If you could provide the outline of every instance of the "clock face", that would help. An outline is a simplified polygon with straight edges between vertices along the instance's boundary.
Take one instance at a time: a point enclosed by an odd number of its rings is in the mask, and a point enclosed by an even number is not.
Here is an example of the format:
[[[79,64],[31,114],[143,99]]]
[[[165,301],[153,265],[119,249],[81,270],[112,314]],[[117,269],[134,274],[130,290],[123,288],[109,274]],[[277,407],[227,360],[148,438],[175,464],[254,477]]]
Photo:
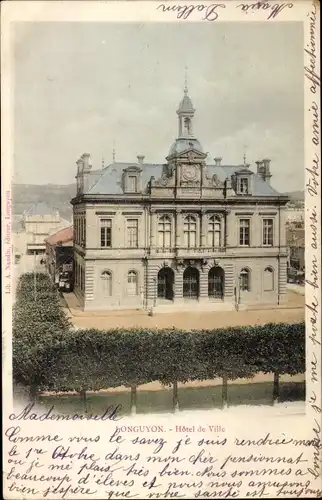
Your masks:
[[[183,171],[183,177],[188,180],[191,181],[191,180],[195,180],[197,176],[197,167],[194,165],[185,165]]]

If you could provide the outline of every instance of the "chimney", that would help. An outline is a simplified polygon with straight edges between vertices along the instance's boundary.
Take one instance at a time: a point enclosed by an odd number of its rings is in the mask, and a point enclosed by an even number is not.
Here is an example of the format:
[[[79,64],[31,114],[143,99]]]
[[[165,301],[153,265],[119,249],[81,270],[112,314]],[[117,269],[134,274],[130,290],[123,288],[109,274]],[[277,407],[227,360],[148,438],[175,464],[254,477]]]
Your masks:
[[[88,172],[91,168],[92,167],[90,158],[90,154],[88,153],[84,153],[81,158],[83,161],[83,168],[84,172]]]
[[[270,180],[272,176],[270,172],[270,159],[264,159],[264,160],[256,162],[257,166],[257,173],[266,183],[270,184]]]
[[[215,166],[221,166],[221,164],[222,158],[220,157],[216,157],[214,158],[215,164]]]
[[[139,155],[137,156],[138,164],[142,165],[144,161],[145,156],[143,155]]]
[[[82,173],[83,181],[83,193],[86,193],[89,187],[89,183],[90,171],[92,167],[89,153],[84,153],[81,158],[83,162],[83,175]]]
[[[83,161],[80,157],[80,159],[78,159],[76,163],[77,165],[76,183],[77,189],[77,196],[82,190],[82,184],[81,179],[83,175]]]

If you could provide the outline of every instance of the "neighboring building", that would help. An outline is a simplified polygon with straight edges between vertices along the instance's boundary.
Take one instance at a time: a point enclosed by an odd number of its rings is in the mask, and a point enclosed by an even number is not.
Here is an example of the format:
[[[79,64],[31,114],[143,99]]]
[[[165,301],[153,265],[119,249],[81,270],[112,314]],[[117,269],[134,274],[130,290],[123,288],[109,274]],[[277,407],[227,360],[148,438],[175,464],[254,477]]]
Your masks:
[[[286,215],[287,221],[291,223],[294,222],[299,222],[304,224],[304,207],[296,207],[288,204],[286,208],[287,210]]]
[[[46,245],[45,240],[52,232],[64,227],[69,226],[70,222],[65,220],[60,217],[59,211],[51,208],[45,203],[40,202],[34,205],[19,218],[16,217],[14,221],[13,240],[13,246],[15,254],[16,272],[19,274],[35,270],[39,271],[43,269],[41,262],[45,260]]]
[[[45,240],[46,246],[46,267],[54,282],[57,283],[59,280],[59,273],[67,271],[73,271],[73,227],[69,226],[51,235]]]
[[[289,251],[289,258],[288,263],[289,267],[297,270],[301,271],[305,269],[305,232],[304,221],[300,222],[295,222],[287,224],[286,229],[286,238],[287,244]]]
[[[114,163],[99,170],[92,170],[89,154],[84,154],[77,162],[77,193],[73,200],[74,234],[75,290],[84,310],[132,309],[156,307],[160,311],[192,309],[231,310],[240,302],[241,307],[254,303],[281,303],[285,299],[287,276],[287,250],[285,238],[285,206],[290,198],[278,194],[271,186],[270,160],[257,161],[257,173],[252,172],[249,164],[224,165],[221,158],[215,158],[215,165],[206,165],[207,156],[194,133],[193,124],[195,111],[186,88],[178,109],[178,136],[171,148],[164,164],[144,164],[144,156],[137,156],[137,162]]]

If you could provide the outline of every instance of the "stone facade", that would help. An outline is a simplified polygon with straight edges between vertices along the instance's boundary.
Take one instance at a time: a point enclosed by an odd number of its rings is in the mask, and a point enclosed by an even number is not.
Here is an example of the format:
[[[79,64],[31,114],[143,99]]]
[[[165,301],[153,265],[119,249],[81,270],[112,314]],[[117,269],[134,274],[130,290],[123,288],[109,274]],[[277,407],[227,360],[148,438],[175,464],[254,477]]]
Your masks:
[[[93,170],[88,153],[77,161],[77,193],[73,201],[74,235],[75,291],[85,310],[148,309],[154,308],[158,311],[187,310],[229,310],[258,302],[280,304],[285,298],[287,275],[287,250],[285,238],[285,206],[289,198],[279,195],[270,185],[270,160],[258,161],[256,174],[246,162],[240,165],[224,165],[221,158],[215,158],[215,165],[209,165],[205,154],[193,131],[194,108],[186,90],[178,109],[179,133],[163,165],[144,163],[144,157],[139,155],[134,163],[114,163],[100,170]]]

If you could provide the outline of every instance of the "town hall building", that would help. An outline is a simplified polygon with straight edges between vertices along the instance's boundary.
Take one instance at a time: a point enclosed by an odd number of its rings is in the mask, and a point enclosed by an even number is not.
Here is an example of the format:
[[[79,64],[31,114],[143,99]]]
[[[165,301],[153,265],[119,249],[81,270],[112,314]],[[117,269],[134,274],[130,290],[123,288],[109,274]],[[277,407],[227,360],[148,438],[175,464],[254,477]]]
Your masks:
[[[195,134],[194,125],[195,110],[186,87],[177,111],[178,131],[177,138],[170,148],[164,164],[144,163],[144,156],[138,156],[136,161],[125,163],[115,162],[98,170],[93,170],[89,154],[85,153],[77,162],[77,193],[73,199],[75,292],[84,310],[146,309],[159,311],[192,310],[229,310],[245,308],[252,304],[281,304],[285,299],[287,276],[287,250],[285,238],[285,207],[289,199],[275,191],[270,184],[271,176],[269,159],[258,161],[254,173],[246,162],[240,165],[225,165],[220,157],[214,158],[214,164],[206,164],[207,156]]]

